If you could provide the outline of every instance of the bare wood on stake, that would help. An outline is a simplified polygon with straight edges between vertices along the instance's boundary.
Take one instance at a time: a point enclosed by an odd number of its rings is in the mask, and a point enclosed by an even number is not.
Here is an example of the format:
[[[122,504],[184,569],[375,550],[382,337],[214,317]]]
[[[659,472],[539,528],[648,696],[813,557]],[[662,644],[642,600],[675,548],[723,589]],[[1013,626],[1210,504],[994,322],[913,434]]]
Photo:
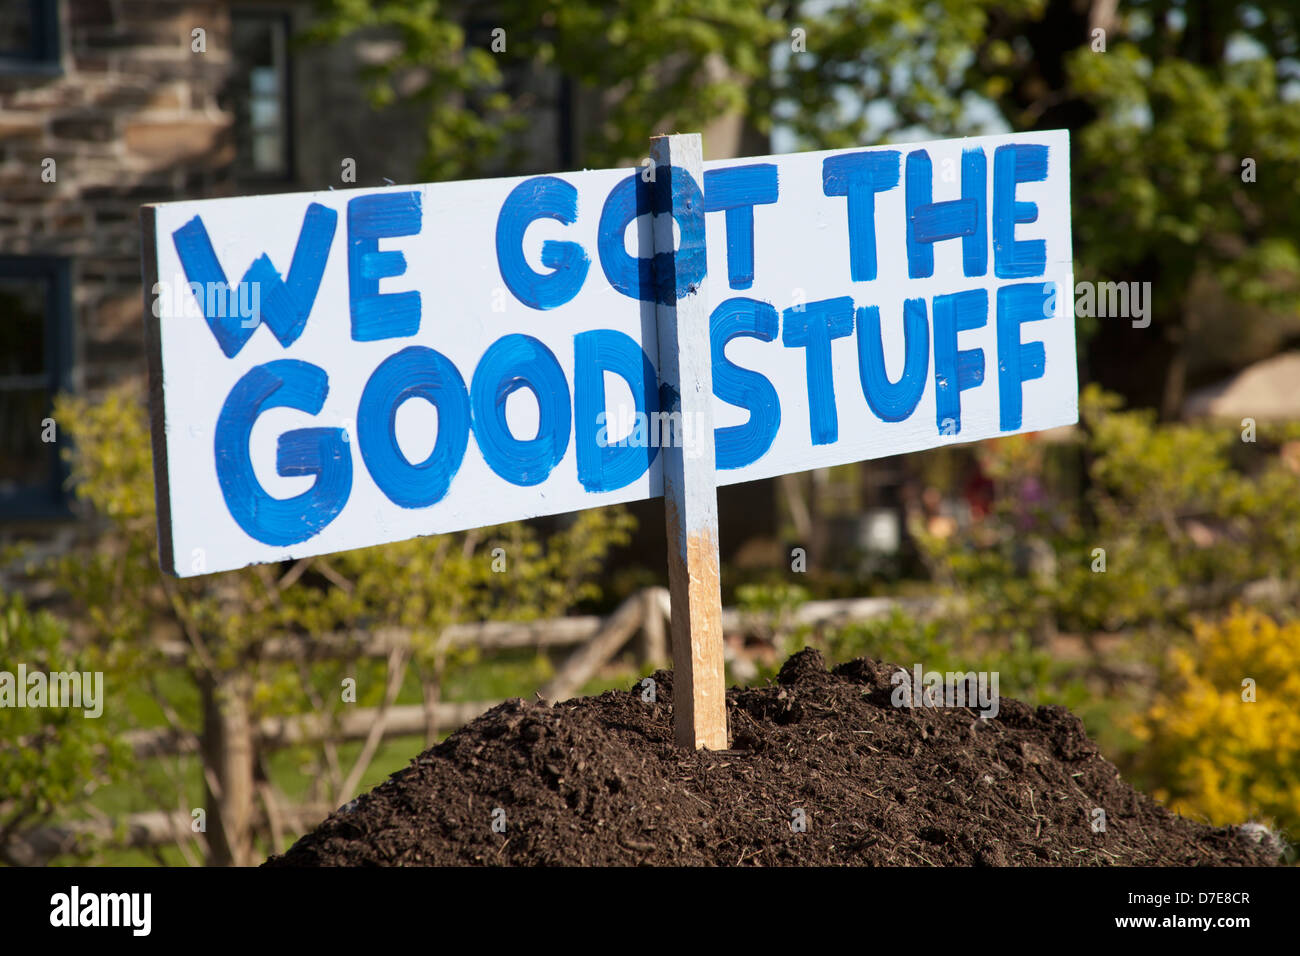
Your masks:
[[[652,137],[651,158],[655,173],[654,229],[659,375],[671,402],[662,411],[681,414],[677,438],[663,446],[663,484],[668,544],[673,668],[674,734],[678,746],[722,750],[728,747],[719,563],[711,356],[705,251],[702,139],[698,133]],[[697,436],[697,447],[686,448],[685,435]],[[682,236],[680,249],[674,239],[674,219]]]

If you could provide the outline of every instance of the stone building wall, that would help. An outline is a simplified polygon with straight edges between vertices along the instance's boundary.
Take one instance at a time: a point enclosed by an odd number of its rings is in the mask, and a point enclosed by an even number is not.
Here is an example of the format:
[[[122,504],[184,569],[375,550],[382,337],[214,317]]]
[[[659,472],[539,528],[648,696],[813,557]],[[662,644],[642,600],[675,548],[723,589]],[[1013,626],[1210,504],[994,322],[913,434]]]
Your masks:
[[[249,193],[342,187],[339,162],[346,157],[357,159],[358,186],[415,180],[424,143],[417,117],[400,109],[373,112],[356,73],[374,41],[295,49],[291,55],[293,167],[287,177],[274,181],[241,179],[234,168],[233,115],[222,92],[230,75],[231,3],[217,0],[61,0],[60,7],[62,56],[61,73],[0,72],[0,255],[63,255],[73,260],[75,388],[96,391],[124,378],[143,375],[143,326],[141,317],[139,207],[147,203]],[[306,24],[308,7],[302,4],[243,3],[235,9],[284,12],[296,31]],[[54,182],[43,181],[44,162],[54,160]],[[195,51],[194,30],[203,30],[203,51]]]
[[[230,117],[217,107],[217,95],[229,63],[222,44],[229,31],[228,7],[225,3],[67,0],[60,4],[62,69],[58,74],[0,73],[0,253],[7,255],[58,255],[72,258],[74,387],[94,389],[143,371],[138,206],[188,195],[220,195],[230,190]],[[197,24],[206,30],[207,53],[191,52],[191,31]],[[47,182],[48,160],[53,160],[53,182]]]

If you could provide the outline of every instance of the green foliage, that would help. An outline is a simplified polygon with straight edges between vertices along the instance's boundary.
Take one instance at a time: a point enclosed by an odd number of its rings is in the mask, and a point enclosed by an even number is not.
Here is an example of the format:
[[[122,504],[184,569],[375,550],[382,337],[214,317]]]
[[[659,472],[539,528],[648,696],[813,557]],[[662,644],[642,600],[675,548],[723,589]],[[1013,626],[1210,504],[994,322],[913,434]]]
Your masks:
[[[486,4],[444,3],[437,0],[320,0],[321,21],[305,35],[308,41],[330,41],[358,30],[387,30],[399,39],[402,51],[393,59],[366,72],[376,104],[410,100],[427,108],[427,153],[424,174],[435,180],[479,174],[490,163],[517,165],[524,161],[515,135],[538,105],[537,71],[555,65],[583,88],[607,93],[606,108],[587,141],[587,162],[610,165],[645,156],[648,137],[662,125],[692,130],[720,115],[744,110],[747,87],[768,71],[768,49],[785,31],[760,5],[717,0],[614,0],[598,3],[581,0],[507,0]],[[481,25],[474,37],[467,36],[466,22]],[[493,29],[502,29],[493,52]]]
[[[1089,699],[1085,684],[1068,667],[1042,648],[1036,647],[1022,634],[1013,635],[1009,640],[995,644],[980,643],[963,634],[954,622],[942,619],[921,619],[900,609],[896,609],[886,616],[843,626],[827,634],[823,640],[828,659],[835,663],[865,657],[886,661],[908,668],[920,662],[927,671],[985,671],[999,673],[999,693],[1034,703],[1054,703],[1076,708]]]
[[[770,584],[755,584],[743,585],[737,588],[737,598],[739,609],[743,612],[757,613],[781,616],[789,616],[809,599],[808,590],[800,585],[783,582],[777,582]]]
[[[965,672],[973,669],[999,673],[1000,692],[1034,703],[1054,703],[1084,710],[1091,697],[1084,682],[1069,665],[1055,659],[1046,649],[1034,646],[1024,634],[1016,634],[1003,641],[988,641],[962,631],[960,621],[944,617],[921,617],[899,608],[879,617],[818,630],[793,622],[794,613],[808,598],[807,592],[796,584],[784,587],[747,586],[739,590],[741,613],[747,616],[747,630],[768,636],[782,651],[772,664],[758,666],[758,678],[772,680],[785,657],[809,645],[818,648],[831,666],[864,657],[890,662],[908,668],[919,662],[928,670]]]
[[[739,585],[736,590],[737,608],[741,613],[747,631],[776,646],[784,645],[784,656],[802,647],[809,628],[795,624],[794,614],[809,598],[808,590],[800,585],[779,581],[770,583],[755,583]],[[775,676],[774,671],[766,676]]]
[[[1100,115],[1080,136],[1081,181],[1087,200],[1076,208],[1075,226],[1086,271],[1121,277],[1143,262],[1158,275],[1165,317],[1175,320],[1194,275],[1211,272],[1234,300],[1290,311],[1300,308],[1300,117],[1294,101],[1281,93],[1287,68],[1268,54],[1273,39],[1249,26],[1248,4],[1220,4],[1222,20],[1207,26],[1237,40],[1235,59],[1225,46],[1216,52],[1193,48],[1192,24],[1181,32],[1166,22],[1149,24],[1130,14],[1124,39],[1099,56],[1083,47],[1070,60],[1071,85]],[[1296,39],[1298,11],[1294,6],[1267,28]],[[1257,182],[1243,183],[1243,160],[1254,160]]]
[[[800,149],[843,148],[890,140],[900,134],[924,131],[939,135],[968,135],[980,132],[981,122],[969,109],[972,96],[997,101],[1006,89],[1015,63],[1005,25],[1039,18],[1048,4],[1043,0],[915,0],[887,3],[827,3],[806,0],[785,5],[784,45],[788,47],[791,28],[806,30],[806,51],[779,54],[776,69],[752,92],[749,117],[765,132],[771,127],[763,118],[772,111],[794,136]]]
[[[600,99],[600,111],[584,143],[583,162],[597,166],[627,163],[645,155],[649,136],[666,129],[696,130],[725,115],[743,117],[759,134],[769,134],[778,119],[806,149],[854,146],[916,127],[953,135],[978,131],[966,114],[969,94],[995,97],[1006,88],[1005,78],[974,72],[971,51],[980,48],[994,21],[1039,17],[1045,0],[915,0],[905,3],[856,4],[795,0],[780,5],[732,0],[505,0],[475,4],[421,0],[318,0],[319,21],[302,36],[306,42],[330,42],[356,32],[383,31],[399,40],[400,50],[391,60],[365,70],[375,104],[411,101],[427,108],[428,153],[424,173],[438,180],[479,174],[485,164],[528,165],[516,138],[539,102],[535,83],[513,81],[552,68]],[[998,37],[980,66],[1014,67],[1007,42]],[[889,105],[885,118],[871,106]]]
[[[131,766],[129,750],[112,736],[119,725],[113,710],[101,698],[93,709],[103,708],[99,717],[85,716],[90,702],[83,697],[83,707],[18,707],[13,700],[0,707],[0,849],[6,847],[10,833],[40,825],[57,812],[78,811],[97,789],[122,777]],[[93,649],[74,650],[64,627],[48,612],[28,610],[21,597],[0,594],[0,667],[16,680],[20,665],[25,665],[26,674],[91,673],[103,668]],[[111,694],[113,689],[104,685],[103,694]],[[47,705],[56,702],[47,695]]]
[[[1224,606],[1259,581],[1273,580],[1288,594],[1300,586],[1300,476],[1268,443],[1286,438],[1287,429],[1261,434],[1257,443],[1242,443],[1237,427],[1208,424],[1158,424],[1149,411],[1118,411],[1115,398],[1090,387],[1080,400],[1092,484],[1085,497],[1049,496],[1028,505],[1023,492],[1026,480],[1042,483],[1043,466],[1033,438],[1016,436],[984,444],[986,467],[996,483],[994,512],[969,534],[939,539],[916,528],[917,537],[971,631],[989,634],[1037,634],[1045,617],[1054,628],[1075,632],[1188,629],[1194,611]],[[1032,560],[1035,548],[1050,558],[1043,567]]]

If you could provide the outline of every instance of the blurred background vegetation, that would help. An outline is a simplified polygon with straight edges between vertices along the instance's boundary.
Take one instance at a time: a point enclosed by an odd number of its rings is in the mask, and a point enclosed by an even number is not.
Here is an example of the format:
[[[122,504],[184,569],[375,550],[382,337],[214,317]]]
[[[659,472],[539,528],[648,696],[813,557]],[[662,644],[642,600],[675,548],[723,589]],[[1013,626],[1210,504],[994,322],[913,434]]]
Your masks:
[[[634,165],[653,133],[735,121],[742,155],[1054,127],[1070,129],[1076,280],[1152,283],[1151,326],[1080,317],[1081,425],[1055,434],[1018,436],[826,471],[785,482],[777,533],[724,568],[724,595],[755,623],[727,639],[733,681],[765,680],[789,652],[811,643],[836,661],[864,655],[941,670],[997,669],[1004,695],[1070,706],[1132,781],[1184,813],[1224,824],[1255,818],[1300,834],[1300,424],[1297,381],[1273,382],[1283,409],[1217,404],[1233,375],[1294,348],[1300,324],[1300,11],[1292,0],[918,0],[758,3],[735,0],[524,0],[466,5],[425,0],[324,0],[301,44],[331,44],[361,33],[395,39],[394,54],[364,71],[376,108],[414,108],[424,119],[427,179],[528,172],[535,76],[555,72],[595,103],[573,165]],[[432,724],[424,737],[307,742],[251,754],[246,795],[217,793],[226,744],[267,718],[340,713],[339,686],[353,678],[357,705],[374,707],[532,695],[556,670],[552,655],[531,648],[486,656],[441,639],[453,622],[607,613],[641,584],[663,582],[664,570],[628,555],[635,524],[623,509],[586,512],[559,523],[511,525],[185,581],[158,572],[150,454],[142,394],[127,385],[104,396],[65,399],[57,410],[79,505],[97,520],[94,540],[52,561],[27,561],[27,571],[66,598],[60,620],[10,597],[0,604],[0,642],[6,659],[73,661],[132,691],[126,713],[95,723],[0,709],[0,741],[44,739],[39,774],[24,748],[0,748],[0,839],[51,821],[116,820],[129,811],[223,807],[204,834],[179,833],[173,846],[127,852],[84,834],[56,858],[132,862],[251,862],[292,839],[289,802],[336,806],[382,779],[447,729]],[[394,625],[411,632],[411,649],[382,659],[282,660],[265,649],[282,636],[367,632]],[[798,608],[817,599],[868,595],[906,598],[892,613],[863,622],[816,628],[799,624]],[[174,755],[144,756],[121,744],[121,733],[162,728],[197,741]],[[624,659],[584,687],[630,686],[638,665]],[[865,510],[896,514],[895,535],[862,534]],[[505,28],[503,50],[490,47],[495,24]],[[792,548],[807,550],[807,570],[794,567]],[[511,573],[492,571],[500,547]]]

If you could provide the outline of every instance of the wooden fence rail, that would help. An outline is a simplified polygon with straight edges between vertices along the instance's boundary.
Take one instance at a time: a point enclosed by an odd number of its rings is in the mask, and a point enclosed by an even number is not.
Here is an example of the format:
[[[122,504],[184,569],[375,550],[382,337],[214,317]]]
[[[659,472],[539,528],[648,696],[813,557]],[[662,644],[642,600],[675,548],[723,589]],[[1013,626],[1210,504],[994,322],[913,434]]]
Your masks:
[[[494,621],[452,625],[442,632],[442,640],[450,647],[476,646],[484,650],[532,648],[542,649],[582,644],[593,639],[609,619],[596,616],[577,616],[554,619],[518,622]],[[409,630],[387,627],[370,631],[332,632],[311,636],[292,635],[268,639],[259,646],[259,659],[271,661],[327,660],[353,654],[370,659],[384,659],[396,648],[409,648],[412,640]],[[791,624],[816,628],[863,621],[885,615],[897,608],[918,611],[934,605],[931,599],[904,600],[891,598],[871,597],[806,602],[795,609],[789,619]],[[637,628],[644,627],[657,606],[660,618],[667,620],[671,608],[668,589],[654,586],[629,597],[615,614],[631,603],[640,602],[644,611]],[[771,615],[732,608],[723,608],[723,632],[730,633],[744,631]],[[183,663],[191,649],[182,641],[162,641],[160,648],[170,663]],[[660,660],[668,659],[665,646]]]

